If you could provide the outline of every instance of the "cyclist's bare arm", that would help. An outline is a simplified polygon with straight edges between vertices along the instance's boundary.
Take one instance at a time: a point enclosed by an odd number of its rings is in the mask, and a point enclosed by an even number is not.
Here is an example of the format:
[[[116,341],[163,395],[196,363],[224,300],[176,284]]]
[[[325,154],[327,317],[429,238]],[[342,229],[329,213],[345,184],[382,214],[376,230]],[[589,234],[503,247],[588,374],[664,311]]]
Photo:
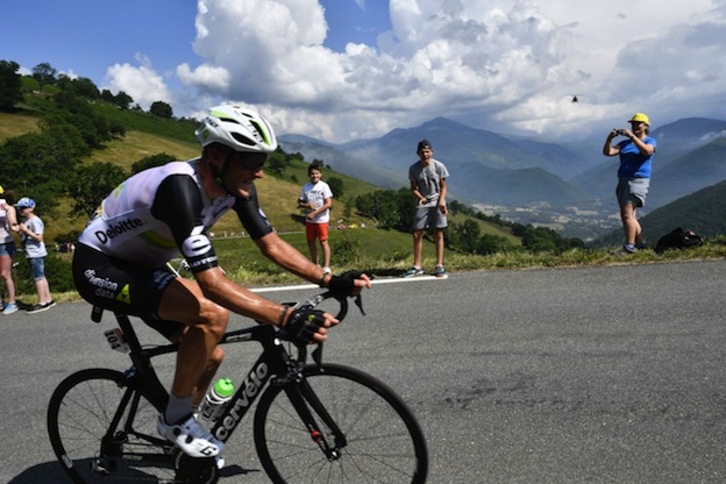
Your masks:
[[[322,268],[313,263],[296,249],[286,242],[273,232],[255,240],[261,252],[268,258],[284,269],[310,282],[328,287],[333,275],[331,274],[324,274]],[[370,280],[367,275],[363,274],[359,278],[353,282],[356,289],[356,295],[362,289],[371,287]]]
[[[286,307],[263,297],[237,284],[228,278],[221,268],[217,266],[198,272],[194,276],[206,298],[234,312],[268,324],[279,325],[281,318],[282,312]]]

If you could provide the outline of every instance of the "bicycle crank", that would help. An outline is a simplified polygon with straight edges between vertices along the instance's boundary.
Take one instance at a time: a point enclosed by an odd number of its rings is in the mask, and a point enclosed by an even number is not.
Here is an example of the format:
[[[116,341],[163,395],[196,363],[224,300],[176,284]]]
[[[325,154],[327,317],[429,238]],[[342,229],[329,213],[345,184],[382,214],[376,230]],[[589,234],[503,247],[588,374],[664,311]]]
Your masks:
[[[219,479],[217,463],[215,457],[207,458],[197,458],[191,457],[178,450],[174,463],[174,466],[176,470],[175,481],[180,484],[216,484]]]

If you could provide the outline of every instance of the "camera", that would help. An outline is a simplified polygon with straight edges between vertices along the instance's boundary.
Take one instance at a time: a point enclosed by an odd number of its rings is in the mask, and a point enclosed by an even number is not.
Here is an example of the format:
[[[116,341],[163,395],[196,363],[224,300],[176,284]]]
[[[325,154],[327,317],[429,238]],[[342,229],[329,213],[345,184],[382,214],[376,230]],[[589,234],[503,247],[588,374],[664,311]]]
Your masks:
[[[616,129],[616,134],[621,136],[625,135],[625,130],[623,129]]]

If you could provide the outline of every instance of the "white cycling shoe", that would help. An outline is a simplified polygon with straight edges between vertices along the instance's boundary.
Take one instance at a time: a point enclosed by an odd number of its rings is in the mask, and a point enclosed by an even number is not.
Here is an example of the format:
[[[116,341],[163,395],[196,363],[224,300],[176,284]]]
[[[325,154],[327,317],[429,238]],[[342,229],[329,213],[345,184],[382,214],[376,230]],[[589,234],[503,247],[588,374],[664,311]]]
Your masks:
[[[199,458],[210,457],[219,457],[223,450],[224,444],[203,428],[201,424],[192,416],[188,419],[180,424],[170,425],[165,422],[162,414],[160,414],[157,421],[157,430],[164,437],[178,446],[183,452],[191,457]]]

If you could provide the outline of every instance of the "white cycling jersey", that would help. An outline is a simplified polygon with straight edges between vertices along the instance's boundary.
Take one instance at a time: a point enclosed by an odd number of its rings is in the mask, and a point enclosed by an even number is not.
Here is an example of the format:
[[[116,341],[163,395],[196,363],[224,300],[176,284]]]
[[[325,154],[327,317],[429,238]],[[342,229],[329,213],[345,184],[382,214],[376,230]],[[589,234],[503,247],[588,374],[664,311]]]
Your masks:
[[[217,259],[206,232],[230,209],[234,209],[248,234],[255,240],[273,231],[272,227],[259,207],[255,186],[251,184],[249,199],[241,199],[229,194],[210,200],[201,184],[198,167],[199,158],[183,162],[173,162],[137,173],[118,186],[103,202],[79,238],[79,242],[112,257],[132,263],[150,267],[160,266],[180,254],[186,259],[193,273],[218,265]]]

